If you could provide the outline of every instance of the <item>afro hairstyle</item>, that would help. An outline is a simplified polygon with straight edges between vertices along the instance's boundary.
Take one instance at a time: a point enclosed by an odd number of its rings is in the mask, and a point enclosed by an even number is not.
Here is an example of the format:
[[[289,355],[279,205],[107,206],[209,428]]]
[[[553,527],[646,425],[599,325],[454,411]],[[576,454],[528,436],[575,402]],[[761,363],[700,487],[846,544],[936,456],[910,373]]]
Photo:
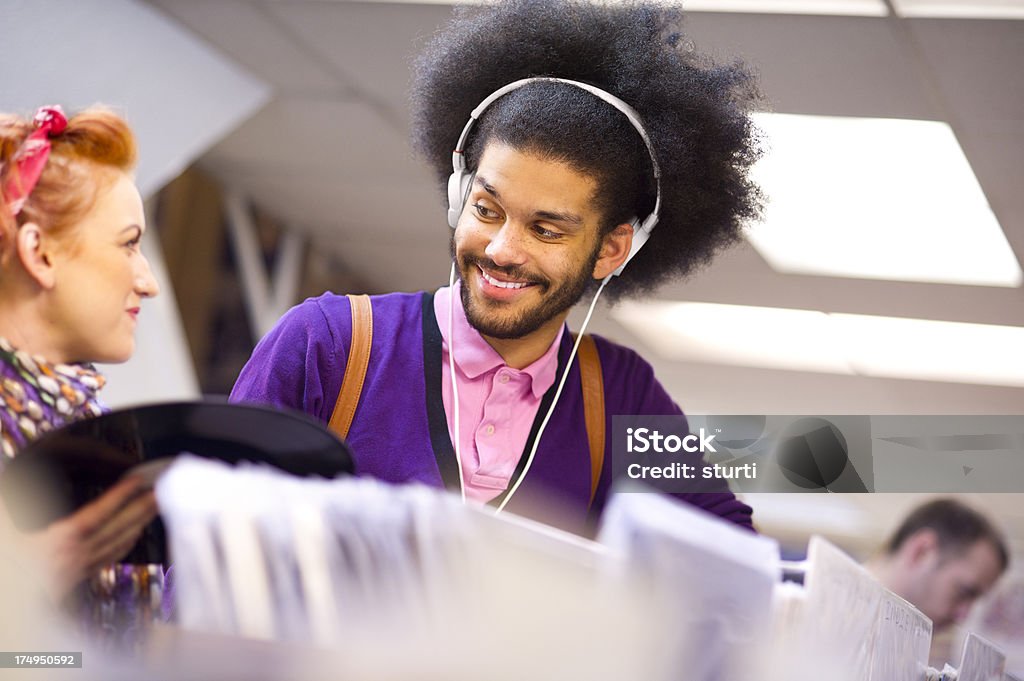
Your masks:
[[[520,78],[547,76],[587,82],[621,98],[638,112],[649,135],[661,173],[662,207],[650,240],[606,291],[612,300],[646,294],[665,281],[690,274],[740,238],[742,226],[761,216],[762,196],[748,174],[761,152],[760,138],[749,114],[761,101],[751,73],[741,64],[718,65],[695,54],[681,32],[682,12],[676,7],[648,2],[600,4],[570,0],[510,0],[476,7],[458,6],[451,21],[434,36],[413,64],[412,131],[414,147],[426,158],[444,189],[452,169],[451,154],[472,110],[493,91]],[[654,206],[656,187],[649,155],[640,135],[621,112],[583,89],[540,80],[503,95],[485,111],[470,134],[465,151],[468,169],[474,170],[486,144],[494,141],[565,164],[597,180],[604,233],[636,216],[646,217]]]

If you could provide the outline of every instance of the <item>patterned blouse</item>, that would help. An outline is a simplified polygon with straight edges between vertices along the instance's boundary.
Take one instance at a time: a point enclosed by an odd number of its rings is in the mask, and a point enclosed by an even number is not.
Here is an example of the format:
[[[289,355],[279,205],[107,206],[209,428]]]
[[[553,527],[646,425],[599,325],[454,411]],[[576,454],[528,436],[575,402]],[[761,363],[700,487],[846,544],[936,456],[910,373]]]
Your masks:
[[[30,441],[47,431],[70,422],[102,414],[106,410],[97,399],[97,393],[105,385],[105,378],[89,364],[54,364],[13,348],[7,340],[0,336],[0,445],[2,452],[0,459],[0,472],[9,459]]]
[[[0,474],[8,460],[29,442],[41,434],[70,422],[101,415],[108,410],[97,400],[97,393],[105,384],[105,377],[88,364],[54,364],[14,349],[6,339],[0,337],[0,444]],[[130,651],[141,640],[151,621],[169,621],[174,605],[174,580],[169,571],[165,576],[161,565],[131,565],[120,563],[106,567],[101,573],[106,580],[93,578],[92,584],[105,584],[111,591],[107,593],[98,588],[83,589],[78,618],[83,630],[102,644]],[[138,591],[139,577],[144,573],[149,581],[158,575],[155,588],[141,595]],[[152,595],[156,594],[161,607],[154,611]]]

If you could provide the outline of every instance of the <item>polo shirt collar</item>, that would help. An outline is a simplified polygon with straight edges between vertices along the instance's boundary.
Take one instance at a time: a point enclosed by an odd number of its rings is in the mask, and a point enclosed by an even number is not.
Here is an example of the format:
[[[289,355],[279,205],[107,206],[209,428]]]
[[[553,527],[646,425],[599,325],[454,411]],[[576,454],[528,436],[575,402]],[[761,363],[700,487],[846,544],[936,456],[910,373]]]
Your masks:
[[[434,298],[435,314],[445,350],[450,346],[448,335],[448,309],[449,299],[453,304],[453,332],[457,349],[455,363],[461,373],[471,379],[475,379],[490,371],[507,366],[499,353],[490,346],[478,331],[469,324],[462,304],[460,292],[461,281],[457,281],[453,290],[446,286],[438,289]],[[551,345],[542,356],[520,371],[531,378],[531,389],[535,398],[540,399],[554,383],[558,364],[558,349],[566,327],[563,323]]]

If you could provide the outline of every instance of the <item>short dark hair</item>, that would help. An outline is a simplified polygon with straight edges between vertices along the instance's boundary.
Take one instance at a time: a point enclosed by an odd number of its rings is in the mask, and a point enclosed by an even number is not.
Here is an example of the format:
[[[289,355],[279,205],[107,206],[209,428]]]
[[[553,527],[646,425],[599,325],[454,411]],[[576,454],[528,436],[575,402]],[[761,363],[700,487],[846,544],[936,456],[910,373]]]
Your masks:
[[[940,549],[945,552],[966,550],[980,540],[989,541],[997,553],[1001,564],[1001,571],[1005,571],[1009,563],[1009,556],[1004,538],[987,517],[976,510],[953,499],[938,499],[919,506],[908,515],[890,539],[886,547],[886,552],[894,555],[908,539],[922,530],[932,530],[938,538]]]
[[[413,143],[432,166],[443,188],[451,169],[451,154],[472,109],[497,88],[526,77],[549,76],[586,82],[612,93],[632,106],[642,118],[660,167],[663,205],[650,243],[606,292],[612,299],[646,292],[670,278],[686,275],[710,261],[718,251],[740,239],[742,225],[761,216],[762,194],[749,178],[749,169],[762,153],[758,135],[749,114],[760,99],[750,72],[742,64],[716,65],[697,55],[681,33],[681,10],[652,2],[601,4],[567,0],[510,0],[481,7],[456,7],[453,20],[436,35],[414,63],[413,94]],[[470,136],[466,151],[467,167],[475,168],[485,145],[492,140],[566,164],[596,179],[604,233],[634,216],[645,217],[653,208],[655,191],[649,155],[640,136],[622,113],[581,88],[539,81],[509,93],[489,107]]]

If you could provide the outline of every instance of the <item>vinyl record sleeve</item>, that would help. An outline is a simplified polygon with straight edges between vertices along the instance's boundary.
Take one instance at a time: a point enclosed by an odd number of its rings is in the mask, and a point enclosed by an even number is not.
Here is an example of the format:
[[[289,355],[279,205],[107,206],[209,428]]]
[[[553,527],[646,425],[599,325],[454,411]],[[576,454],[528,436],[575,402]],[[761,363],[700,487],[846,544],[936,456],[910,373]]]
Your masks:
[[[234,404],[224,401],[206,400],[157,404],[112,411],[99,417],[78,421],[48,433],[33,441],[8,463],[0,478],[0,493],[15,526],[22,531],[40,530],[99,496],[127,473],[135,470],[152,481],[172,459],[183,453],[235,463],[243,461],[267,464],[293,475],[330,477],[353,472],[353,461],[347,445],[320,423],[303,414],[265,406]],[[163,529],[155,520],[125,562],[164,562]]]

